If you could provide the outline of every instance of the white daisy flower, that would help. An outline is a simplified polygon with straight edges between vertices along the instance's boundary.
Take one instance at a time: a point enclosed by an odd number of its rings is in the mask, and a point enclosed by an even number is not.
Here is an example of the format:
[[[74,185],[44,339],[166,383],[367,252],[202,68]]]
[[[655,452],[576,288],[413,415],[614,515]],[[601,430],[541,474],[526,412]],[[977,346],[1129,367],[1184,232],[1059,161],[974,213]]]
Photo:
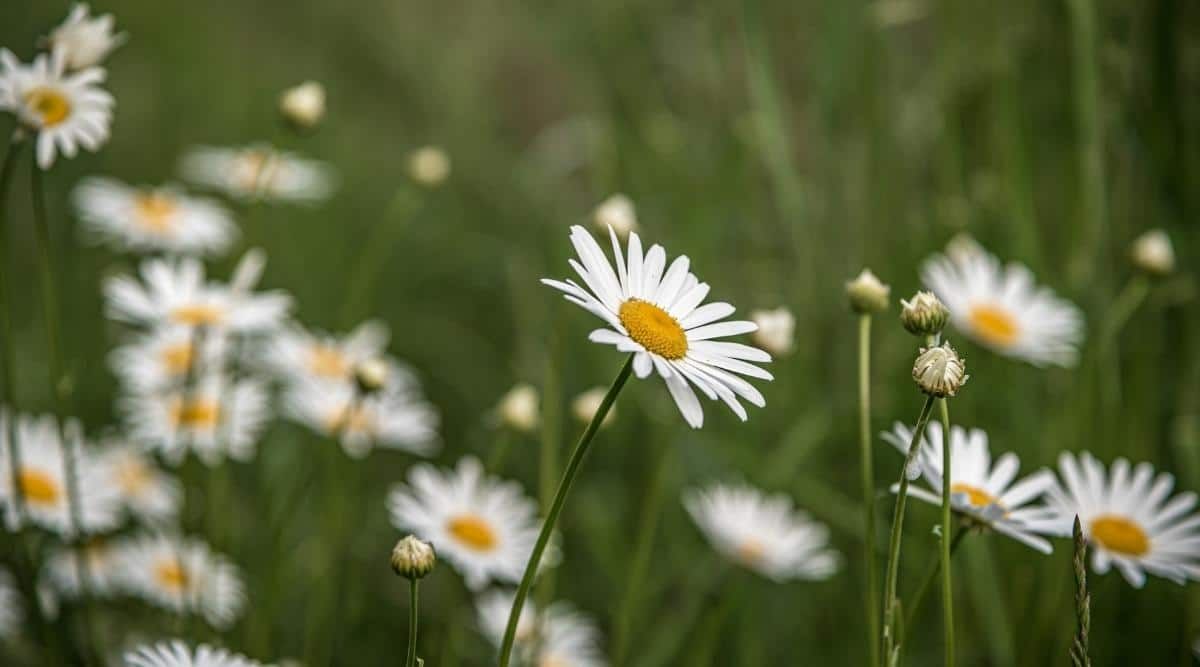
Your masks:
[[[757,489],[744,485],[713,484],[706,488],[686,491],[682,501],[689,514],[717,551],[730,560],[777,582],[793,579],[821,580],[832,576],[838,568],[840,557],[828,546],[829,532],[825,526],[811,519],[807,513],[794,508],[791,499],[782,494],[767,495]]]
[[[298,325],[291,325],[280,330],[268,344],[264,355],[271,368],[284,378],[294,381],[332,381],[339,382],[352,380],[355,368],[363,363],[380,356],[385,350],[390,336],[387,326],[380,322],[372,320],[363,323],[344,336],[340,337],[317,331],[311,332]]]
[[[83,545],[84,557],[87,565],[88,587],[89,595],[109,596],[121,591],[123,571],[124,540],[113,541],[102,537],[95,537],[90,539]],[[47,559],[45,567],[47,579],[55,592],[71,598],[77,597],[80,590],[77,563],[77,548],[69,546],[60,546],[53,551]]]
[[[925,261],[921,273],[922,281],[948,306],[954,326],[976,342],[1001,354],[1025,360],[1037,366],[1052,364],[1069,367],[1077,363],[1079,346],[1084,336],[1083,316],[1075,305],[1058,297],[1049,288],[1037,286],[1029,269],[1016,262],[1003,267],[998,259],[980,247],[959,240],[945,255],[936,255]]]
[[[37,132],[36,155],[38,167],[49,170],[58,154],[72,159],[81,147],[94,152],[108,139],[115,101],[111,94],[99,86],[106,78],[105,69],[93,67],[71,74],[65,73],[66,63],[61,51],[37,56],[30,65],[23,65],[8,49],[0,49],[0,110],[12,111],[24,125]]]
[[[164,641],[153,645],[143,645],[125,653],[123,667],[262,667],[261,663],[227,650],[202,644],[193,649],[180,640],[173,640],[169,642]]]
[[[214,200],[188,196],[180,188],[169,185],[157,188],[135,188],[110,178],[93,177],[85,180],[76,187],[72,196],[75,207],[87,230],[96,240],[106,242],[119,250],[138,252],[164,252],[178,254],[217,255],[223,253],[237,236],[238,231],[229,212]]]
[[[397,485],[389,492],[388,503],[392,522],[398,529],[419,535],[433,544],[440,559],[444,559],[460,571],[471,589],[479,591],[491,580],[514,583],[520,580],[539,531],[536,503],[525,495],[519,484],[487,476],[477,458],[468,456],[460,460],[455,470],[442,471],[429,464],[416,465],[409,471],[409,485]]]
[[[182,487],[176,479],[158,467],[153,458],[140,448],[125,442],[109,442],[97,454],[98,465],[102,467],[111,483],[119,489],[126,509],[139,520],[148,524],[161,525],[169,523],[178,516],[182,500]]]
[[[300,381],[288,389],[285,398],[285,410],[290,417],[327,436],[337,435],[345,452],[353,458],[364,458],[375,446],[398,449],[424,456],[433,455],[439,448],[437,433],[439,418],[433,407],[421,397],[419,387],[412,375],[397,368],[389,373],[389,386],[365,396],[350,382]]]
[[[23,617],[23,609],[21,601],[21,596],[17,588],[15,578],[7,569],[0,567],[0,639],[9,639],[17,636]]]
[[[535,665],[539,667],[603,667],[608,664],[603,655],[601,634],[594,620],[564,602],[556,602],[539,611],[532,601],[527,601],[522,609],[515,635],[514,648],[518,656],[522,656],[521,664]],[[498,649],[503,639],[515,594],[506,591],[492,590],[475,601],[480,628],[489,641]]]
[[[79,70],[98,65],[115,49],[126,40],[127,34],[114,34],[115,19],[110,13],[93,17],[87,4],[77,3],[72,8],[65,20],[46,37],[45,41],[50,50],[62,53],[67,69],[72,70]]]
[[[241,333],[265,332],[279,327],[291,306],[291,298],[281,291],[254,293],[250,291],[259,279],[264,260],[261,251],[249,251],[240,262],[229,285],[206,282],[204,266],[197,258],[184,258],[174,260],[151,259],[142,262],[140,269],[142,281],[126,276],[110,278],[103,286],[107,302],[106,313],[113,319],[134,324],[156,326],[172,324],[220,329]]]
[[[65,451],[54,416],[44,415],[39,417],[19,416],[16,422],[16,441],[20,464],[17,475],[21,496],[21,515],[33,523],[65,537],[74,536],[64,465]],[[107,531],[117,526],[120,518],[120,497],[118,489],[108,481],[88,448],[80,445],[82,440],[78,423],[70,421],[65,424],[66,437],[73,444],[79,494],[80,532],[90,534]],[[8,441],[11,435],[8,421],[12,415],[0,412],[0,503],[4,507],[8,526],[15,527],[17,516],[14,504],[12,462]]]
[[[328,198],[332,193],[336,181],[332,168],[321,162],[302,158],[292,153],[281,151],[264,144],[255,144],[246,147],[228,148],[198,146],[190,149],[181,160],[180,171],[186,179],[200,185],[218,190],[238,199],[251,200],[255,199],[301,202],[314,202]]]
[[[1057,519],[1045,508],[1027,506],[1039,498],[1055,483],[1052,473],[1042,469],[1014,483],[1019,469],[1019,459],[1015,454],[1005,453],[992,463],[987,433],[979,429],[966,430],[954,424],[951,428],[951,509],[1047,555],[1053,551],[1050,543],[1040,535],[1057,535]],[[941,506],[943,467],[943,431],[940,423],[931,422],[926,427],[915,462],[917,470],[909,471],[910,478],[922,475],[931,490],[909,486],[908,496],[936,505]],[[892,431],[881,434],[883,438],[905,455],[912,439],[912,429],[897,421]],[[898,485],[893,485],[892,493],[898,492]]]
[[[161,535],[143,535],[129,540],[122,563],[122,580],[134,593],[148,602],[179,614],[196,614],[204,617],[207,622],[217,629],[227,629],[241,613],[245,605],[244,585],[238,568],[223,556],[214,552],[201,540],[190,538],[178,538]]]
[[[1179,493],[1168,501],[1175,480],[1171,474],[1164,472],[1157,475],[1150,463],[1140,463],[1133,467],[1124,457],[1114,461],[1107,474],[1103,465],[1087,452],[1076,455],[1065,452],[1058,457],[1063,486],[1053,485],[1047,493],[1047,505],[1057,513],[1060,533],[1064,536],[1071,535],[1074,517],[1079,516],[1082,530],[1092,547],[1092,568],[1101,575],[1114,566],[1133,587],[1143,587],[1147,572],[1181,584],[1189,580],[1200,580],[1200,513],[1192,512],[1197,502],[1197,494],[1190,492]]]
[[[633,369],[639,378],[645,378],[655,369],[662,378],[688,424],[697,429],[703,424],[703,411],[692,388],[693,384],[711,400],[722,399],[743,422],[748,416],[738,396],[761,408],[766,401],[760,392],[736,374],[771,380],[773,375],[747,362],[770,362],[770,354],[748,345],[712,339],[754,332],[758,326],[748,321],[719,321],[735,312],[733,306],[720,302],[701,305],[710,288],[689,272],[689,258],[680,256],[667,267],[665,249],[655,244],[643,255],[641,240],[635,232],[629,234],[627,263],[616,234],[610,227],[610,235],[617,266],[616,274],[597,242],[582,226],[572,226],[570,237],[580,259],[569,262],[587,288],[570,279],[563,281],[545,279],[541,282],[565,292],[566,298],[602,319],[611,327],[594,330],[589,337],[592,341],[616,346],[618,350],[635,354]]]
[[[167,325],[155,328],[148,333],[139,335],[134,341],[117,348],[110,354],[109,363],[115,375],[128,390],[140,393],[146,393],[174,387],[184,382],[189,371],[199,372],[223,367],[227,343],[220,331],[206,331],[200,342],[202,353],[195,361],[196,367],[192,369],[196,338],[194,328],[184,325]]]

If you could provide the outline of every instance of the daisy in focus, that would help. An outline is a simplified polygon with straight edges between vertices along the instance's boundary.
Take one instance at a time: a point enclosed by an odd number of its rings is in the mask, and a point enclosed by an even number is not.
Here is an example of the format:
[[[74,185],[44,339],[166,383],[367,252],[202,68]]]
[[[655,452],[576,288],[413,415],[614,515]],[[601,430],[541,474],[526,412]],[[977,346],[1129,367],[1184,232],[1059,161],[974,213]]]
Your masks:
[[[115,98],[100,86],[106,78],[106,72],[100,67],[91,67],[75,73],[66,73],[66,62],[62,51],[38,55],[30,65],[23,65],[8,49],[0,49],[0,110],[12,111],[21,123],[36,134],[36,161],[41,170],[50,169],[58,155],[73,159],[80,147],[93,152],[97,151],[109,137]]]
[[[133,593],[150,603],[178,614],[193,614],[201,616],[213,627],[219,629],[228,628],[241,613],[245,605],[244,585],[238,568],[222,556],[211,551],[205,543],[197,539],[144,535],[130,540],[122,560],[121,578]]]
[[[523,658],[519,663],[544,667],[603,667],[608,664],[603,655],[601,634],[594,620],[564,602],[556,602],[539,611],[532,603],[527,603],[522,609],[515,635],[515,652]],[[502,641],[514,598],[513,593],[493,590],[477,599],[476,608],[480,628],[489,641],[498,648]]]
[[[492,581],[515,583],[520,580],[538,534],[539,526],[536,503],[525,495],[519,484],[488,476],[477,459],[469,456],[460,460],[455,470],[441,470],[429,464],[416,465],[410,471],[408,485],[397,485],[390,492],[387,500],[393,526],[420,535],[436,546],[439,559],[443,558],[460,571],[470,589],[478,591]]]
[[[178,516],[182,500],[182,487],[175,478],[158,468],[153,458],[140,448],[124,442],[113,442],[104,446],[96,456],[98,464],[104,472],[109,484],[119,489],[122,501],[127,511],[143,523],[154,525],[168,524]]]
[[[226,251],[238,234],[230,212],[213,200],[188,196],[176,187],[136,188],[112,179],[95,177],[87,179],[75,188],[72,197],[77,212],[89,233],[97,239],[123,251],[205,255],[218,255]]]
[[[703,489],[693,489],[684,493],[683,503],[689,514],[717,551],[730,560],[777,582],[793,579],[823,580],[831,576],[838,570],[839,556],[828,546],[829,532],[825,526],[811,519],[805,512],[795,509],[791,500],[782,494],[767,495],[749,486],[715,484]]]
[[[88,594],[107,597],[121,590],[123,567],[123,541],[111,541],[104,538],[91,538],[82,546],[87,565],[88,585]],[[77,597],[80,590],[76,560],[77,552],[75,548],[63,546],[54,550],[47,559],[45,567],[47,578],[55,592],[71,598]]]
[[[255,379],[232,380],[222,373],[208,373],[196,379],[195,386],[121,397],[117,406],[128,426],[131,439],[161,452],[169,464],[176,465],[181,463],[188,450],[193,450],[203,463],[210,466],[218,464],[226,456],[239,461],[247,461],[254,457],[258,437],[270,416],[269,395],[263,384]]]
[[[1200,580],[1200,513],[1192,512],[1197,502],[1197,494],[1190,492],[1180,493],[1168,500],[1175,478],[1165,471],[1157,475],[1149,463],[1130,464],[1126,459],[1118,458],[1106,473],[1104,466],[1087,451],[1077,455],[1065,451],[1059,457],[1059,470],[1063,484],[1052,486],[1047,494],[1047,504],[1057,515],[1060,534],[1070,537],[1075,515],[1079,518],[1084,535],[1092,546],[1092,568],[1101,575],[1114,566],[1133,587],[1142,588],[1148,573],[1182,584],[1189,580]]]
[[[123,665],[127,667],[261,667],[261,663],[222,648],[217,648],[202,644],[193,649],[180,640],[140,646],[125,654]]]
[[[197,258],[184,258],[174,261],[154,259],[144,261],[140,268],[141,281],[124,275],[112,278],[105,282],[106,312],[111,319],[143,326],[178,325],[227,330],[240,333],[258,333],[276,329],[281,325],[291,306],[291,298],[281,291],[255,293],[250,291],[259,280],[265,260],[261,251],[249,251],[238,264],[229,285],[206,282],[204,266]]]
[[[1019,469],[1019,458],[1011,453],[1005,453],[992,464],[987,433],[979,429],[966,430],[958,426],[952,426],[950,435],[951,457],[951,510],[1046,554],[1052,553],[1052,545],[1041,535],[1057,535],[1058,520],[1053,513],[1043,507],[1027,507],[1029,503],[1039,499],[1055,482],[1049,470],[1040,470],[1014,483]],[[908,495],[940,507],[942,490],[944,436],[941,423],[930,422],[918,447],[916,470],[907,471],[911,480],[923,475],[929,490],[909,486]],[[905,455],[912,439],[912,429],[897,422],[892,431],[881,434],[883,438]],[[898,492],[898,485],[893,485],[892,492]]]
[[[16,423],[16,441],[20,464],[16,474],[21,498],[20,515],[34,524],[65,537],[74,537],[67,482],[63,472],[65,451],[54,416],[44,415],[39,417],[19,416]],[[88,448],[80,446],[79,424],[69,421],[65,428],[68,440],[76,444],[75,461],[78,478],[80,532],[90,534],[110,530],[118,524],[121,510],[119,490],[106,479]],[[9,443],[11,414],[0,414],[0,503],[4,508],[8,527],[16,526],[18,517],[14,494],[12,464]]]
[[[141,334],[132,342],[115,349],[109,356],[110,367],[127,390],[134,392],[153,392],[178,386],[184,382],[190,370],[199,373],[223,367],[225,352],[228,346],[225,338],[220,331],[207,331],[199,342],[192,327],[184,325],[168,325],[155,328],[148,333]],[[202,351],[199,356],[194,354],[198,342]]]
[[[83,3],[74,4],[66,19],[45,38],[45,42],[51,52],[61,52],[68,70],[79,70],[98,65],[114,50],[126,41],[127,35],[114,33],[115,20],[111,13],[92,17],[89,6]]]
[[[380,356],[385,350],[390,336],[387,326],[377,321],[366,321],[344,336],[339,337],[321,332],[311,332],[298,325],[291,325],[280,330],[268,344],[265,354],[268,363],[275,372],[289,381],[325,381],[342,382],[352,380],[354,369],[360,364]]]
[[[300,202],[315,202],[328,198],[332,193],[336,181],[332,168],[321,162],[300,157],[263,144],[257,144],[241,148],[193,147],[182,157],[180,171],[184,178],[194,183],[220,191],[237,199]]]
[[[1048,288],[1036,285],[1033,274],[1023,265],[1014,262],[1003,267],[997,258],[972,241],[959,239],[943,253],[927,259],[922,266],[921,279],[949,309],[953,325],[977,343],[1000,354],[1024,360],[1037,366],[1054,365],[1070,367],[1077,363],[1079,346],[1084,336],[1083,316],[1075,305],[1058,297]]]
[[[9,639],[15,637],[19,631],[23,615],[23,610],[21,602],[21,596],[16,586],[15,579],[7,569],[0,567],[0,639]]]
[[[711,400],[721,399],[744,422],[748,417],[739,397],[761,408],[766,403],[761,393],[738,374],[771,381],[772,374],[748,362],[770,362],[770,355],[759,349],[738,343],[713,339],[754,332],[758,325],[748,321],[721,321],[736,311],[730,304],[718,302],[701,305],[711,288],[689,272],[689,258],[680,255],[667,267],[665,249],[655,244],[644,255],[638,234],[629,233],[627,262],[615,231],[610,230],[616,273],[600,246],[582,226],[572,226],[570,237],[580,260],[569,262],[584,284],[543,278],[542,282],[565,293],[567,299],[601,318],[610,328],[595,329],[588,338],[594,342],[616,346],[617,350],[634,354],[633,372],[641,379],[655,371],[663,378],[671,395],[688,424],[696,429],[703,425],[703,412],[692,386]]]

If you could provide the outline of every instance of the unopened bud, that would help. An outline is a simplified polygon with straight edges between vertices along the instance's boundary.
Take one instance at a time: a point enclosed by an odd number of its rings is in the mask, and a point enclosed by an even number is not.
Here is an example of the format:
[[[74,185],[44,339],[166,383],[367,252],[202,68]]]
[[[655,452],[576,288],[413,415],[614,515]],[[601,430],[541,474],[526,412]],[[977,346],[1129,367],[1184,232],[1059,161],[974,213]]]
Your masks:
[[[750,319],[759,327],[752,335],[753,339],[758,345],[774,355],[780,356],[788,353],[793,349],[795,326],[796,320],[791,311],[782,306],[772,310],[758,310],[750,313]]]
[[[922,350],[915,363],[912,372],[914,380],[925,394],[938,398],[953,397],[969,378],[965,371],[965,363],[947,342],[941,345]]]
[[[881,312],[887,309],[890,296],[890,287],[884,284],[868,269],[864,268],[856,278],[846,283],[845,290],[853,310],[861,314]]]
[[[949,318],[949,312],[947,308],[933,293],[926,291],[919,291],[909,301],[901,300],[901,307],[900,320],[905,329],[916,336],[935,336],[941,333]]]
[[[607,388],[595,387],[578,395],[572,402],[572,414],[576,419],[585,424],[590,423],[598,410],[607,392]],[[615,407],[611,407],[601,423],[601,427],[608,425],[614,418],[616,412]]]
[[[635,230],[638,226],[635,207],[631,199],[623,194],[614,194],[599,204],[593,214],[593,222],[600,229],[606,231],[610,227],[622,238],[627,237],[630,232]]]
[[[1133,263],[1138,269],[1150,275],[1160,277],[1170,275],[1175,270],[1175,256],[1172,243],[1168,235],[1161,229],[1155,229],[1144,233],[1135,240],[1131,249],[1131,255]]]
[[[408,171],[411,178],[419,184],[428,187],[435,187],[443,183],[449,176],[451,169],[450,157],[442,148],[434,146],[426,146],[414,150],[408,157]]]
[[[408,535],[397,542],[391,553],[391,565],[396,574],[412,580],[423,578],[433,570],[436,562],[436,554],[431,544],[412,535]]]
[[[286,120],[298,128],[306,130],[314,128],[323,118],[325,113],[326,97],[325,89],[320,83],[313,81],[308,81],[284,91],[280,99],[280,111]]]
[[[362,394],[371,394],[379,391],[386,386],[390,372],[387,363],[381,359],[369,359],[358,364],[354,370],[354,377],[357,387]]]
[[[529,384],[518,384],[503,396],[497,408],[497,413],[504,424],[518,431],[531,432],[536,429],[540,420],[539,399],[537,390]]]

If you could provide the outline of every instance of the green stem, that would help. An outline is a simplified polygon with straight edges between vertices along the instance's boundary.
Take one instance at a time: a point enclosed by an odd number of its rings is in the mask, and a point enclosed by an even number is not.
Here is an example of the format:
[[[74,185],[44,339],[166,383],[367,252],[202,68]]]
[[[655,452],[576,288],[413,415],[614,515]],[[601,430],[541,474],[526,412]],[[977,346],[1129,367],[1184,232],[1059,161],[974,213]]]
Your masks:
[[[953,665],[955,660],[953,598],[951,563],[951,551],[949,541],[944,537],[940,540],[941,550],[942,591],[944,634],[944,664],[948,666]],[[942,483],[942,521],[941,528],[943,537],[949,535],[951,527],[951,445],[950,422],[947,398],[939,399],[943,432]]]
[[[408,633],[408,643],[406,663],[406,667],[415,667],[416,661],[416,652],[418,621],[418,594],[419,580],[415,578],[410,580],[410,607]]]
[[[1097,30],[1094,4],[1092,0],[1066,0],[1071,38],[1076,129],[1077,163],[1080,186],[1080,220],[1083,231],[1078,253],[1075,258],[1073,277],[1081,283],[1095,276],[1095,267],[1102,265],[1105,248],[1105,233],[1108,222],[1104,177],[1103,132],[1100,108],[1099,72],[1097,62]]]
[[[519,617],[544,551],[548,543],[572,483],[578,472],[589,447],[599,427],[630,375],[634,358],[631,354],[625,362],[571,455],[518,587],[508,621],[500,653],[499,667],[508,667],[510,661]]]
[[[938,558],[934,559],[924,577],[906,605],[904,626],[906,629],[912,627],[928,589],[937,575],[942,569],[943,562],[940,553]],[[948,544],[948,550],[951,555],[955,553],[970,529],[968,525],[961,525]],[[900,637],[902,645],[906,637],[906,633],[901,633]]]
[[[859,385],[859,417],[860,459],[864,513],[864,565],[866,569],[866,583],[867,591],[865,597],[870,665],[879,664],[879,652],[878,581],[876,568],[875,519],[875,486],[870,425],[870,350],[871,314],[864,313],[859,316]]]
[[[931,413],[935,398],[929,395],[924,403],[913,431],[912,437],[899,478],[899,485],[890,534],[887,566],[885,580],[885,594],[883,612],[882,647],[881,665],[888,665],[896,642],[895,630],[896,592],[903,522],[909,483],[908,470],[916,457],[923,434]]]

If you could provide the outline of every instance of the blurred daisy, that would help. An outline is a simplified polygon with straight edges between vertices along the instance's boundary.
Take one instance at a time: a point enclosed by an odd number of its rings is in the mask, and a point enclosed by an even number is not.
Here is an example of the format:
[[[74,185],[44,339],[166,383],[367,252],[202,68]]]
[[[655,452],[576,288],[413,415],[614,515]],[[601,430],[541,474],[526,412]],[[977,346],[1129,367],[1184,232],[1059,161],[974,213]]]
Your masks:
[[[65,537],[74,535],[64,465],[65,450],[54,416],[44,415],[39,417],[19,416],[16,423],[17,447],[20,464],[16,474],[21,495],[21,514],[33,523]],[[78,484],[81,532],[90,534],[115,528],[120,518],[120,497],[118,489],[107,481],[88,448],[79,446],[81,439],[78,423],[68,422],[65,427],[68,440],[73,443]],[[17,516],[14,510],[13,475],[9,444],[11,415],[0,413],[0,502],[4,506],[9,527],[14,526]]]
[[[711,400],[722,399],[743,422],[748,416],[738,396],[761,408],[766,403],[761,393],[737,374],[771,380],[771,374],[747,362],[770,362],[770,354],[751,346],[712,339],[754,332],[758,326],[748,321],[719,321],[735,312],[733,306],[721,302],[701,305],[710,288],[689,272],[689,259],[682,255],[666,267],[665,249],[655,244],[644,255],[638,234],[629,233],[627,263],[614,230],[609,230],[617,268],[616,274],[597,242],[583,227],[573,226],[570,236],[580,261],[569,261],[587,288],[570,279],[563,281],[543,279],[544,283],[565,293],[567,300],[588,310],[612,327],[594,330],[589,337],[592,341],[616,346],[619,351],[634,353],[634,373],[644,379],[654,370],[664,379],[668,389],[688,424],[697,429],[703,424],[703,413],[692,384]]]
[[[91,17],[88,4],[77,3],[72,8],[64,22],[55,28],[44,40],[51,51],[62,53],[67,70],[79,70],[98,65],[115,49],[123,43],[127,37],[124,33],[114,34],[115,18],[110,14]]]
[[[1200,581],[1200,513],[1190,513],[1197,503],[1197,495],[1188,491],[1167,500],[1175,481],[1171,474],[1164,472],[1155,476],[1153,467],[1147,462],[1133,466],[1124,458],[1116,459],[1107,474],[1103,465],[1087,452],[1076,455],[1065,452],[1058,457],[1063,486],[1053,485],[1047,493],[1047,505],[1057,513],[1060,533],[1065,537],[1071,535],[1074,516],[1079,517],[1084,535],[1092,546],[1092,568],[1101,575],[1114,566],[1132,586],[1139,588],[1144,585],[1147,572],[1183,585],[1188,579]]]
[[[208,373],[197,379],[193,387],[180,387],[167,391],[128,395],[118,400],[118,408],[124,415],[132,439],[152,449],[159,450],[170,464],[178,465],[190,449],[207,465],[216,465],[227,455],[236,460],[245,461],[253,458],[258,436],[270,416],[268,394],[262,383],[254,379],[245,379],[234,382],[221,373]]]
[[[125,653],[123,667],[261,667],[261,663],[222,648],[217,648],[202,644],[193,649],[180,640],[174,640],[169,642],[162,642],[152,645],[143,645]]]
[[[135,594],[152,604],[180,614],[196,614],[204,617],[208,623],[218,629],[228,628],[241,613],[245,605],[244,587],[239,569],[223,556],[212,552],[205,543],[197,539],[168,537],[163,535],[144,535],[130,540],[122,560],[122,579]]]
[[[146,523],[159,525],[168,523],[178,515],[182,499],[182,488],[175,478],[158,468],[152,457],[139,448],[125,442],[112,442],[102,448],[97,456],[98,464],[106,474],[109,482],[120,490],[122,500],[127,510],[138,519]]]
[[[132,187],[113,179],[94,177],[85,180],[74,189],[73,196],[75,207],[86,228],[93,236],[121,250],[140,252],[162,252],[184,254],[215,255],[225,251],[237,235],[237,229],[229,212],[214,200],[187,196],[179,188],[168,186],[153,189]]]
[[[599,408],[608,390],[603,387],[594,387],[579,394],[571,403],[572,414],[577,420],[586,425],[591,422]],[[616,413],[615,407],[611,407],[599,426],[603,427],[609,425],[615,417]]]
[[[335,179],[332,169],[324,163],[299,157],[294,154],[277,150],[265,144],[257,144],[246,147],[228,148],[199,146],[191,148],[181,160],[180,170],[185,178],[197,184],[219,190],[238,199],[257,199],[302,202],[315,202],[329,197],[334,187]]]
[[[829,531],[825,526],[813,520],[804,512],[793,508],[792,500],[781,494],[768,495],[750,486],[715,484],[703,489],[692,489],[684,493],[683,503],[689,514],[717,551],[729,559],[777,582],[795,578],[814,580],[827,579],[838,569],[839,557],[828,545]]]
[[[365,396],[350,382],[331,383],[327,382],[303,381],[288,389],[285,400],[285,411],[294,419],[327,436],[337,435],[345,452],[351,457],[363,458],[376,446],[403,450],[424,456],[435,454],[438,448],[437,430],[439,419],[433,407],[421,397],[416,381],[398,369],[389,376],[402,374],[409,379],[393,380],[390,386]]]
[[[111,94],[99,86],[107,76],[103,68],[91,67],[76,73],[66,74],[63,53],[41,54],[29,65],[23,65],[8,49],[0,49],[0,110],[12,111],[21,123],[37,133],[36,156],[38,167],[49,170],[58,154],[72,159],[80,147],[96,152],[108,138],[115,101]]]
[[[535,431],[540,423],[540,400],[537,388],[527,383],[518,383],[502,396],[495,409],[495,414],[499,419],[500,423],[518,432],[531,433]]]
[[[128,323],[155,326],[172,324],[222,329],[243,333],[268,331],[280,326],[291,305],[291,298],[281,291],[254,293],[250,291],[259,279],[264,261],[261,251],[249,251],[239,263],[229,285],[206,282],[204,266],[197,258],[184,258],[174,260],[151,259],[142,262],[140,269],[142,281],[126,276],[111,277],[103,286],[107,302],[106,312],[110,318]]]
[[[1040,535],[1056,535],[1058,521],[1052,512],[1043,507],[1027,507],[1055,484],[1052,472],[1042,469],[1014,484],[1019,467],[1019,457],[1007,452],[992,464],[987,434],[979,429],[966,430],[959,426],[951,426],[951,509],[1047,555],[1053,551],[1050,543]],[[908,495],[940,507],[942,490],[943,431],[940,423],[932,422],[927,425],[915,463],[918,470],[909,471],[910,478],[922,475],[931,490],[909,487]],[[903,454],[907,452],[912,436],[911,428],[897,422],[890,431],[881,436]],[[892,492],[898,492],[898,485],[893,485]]]
[[[491,580],[514,583],[520,580],[538,534],[537,504],[525,495],[519,484],[487,476],[478,460],[468,456],[459,461],[457,469],[442,471],[429,464],[416,465],[409,471],[409,485],[398,485],[389,492],[388,503],[392,522],[397,528],[420,535],[435,545],[439,558],[443,558],[458,569],[472,590],[480,590]]]
[[[553,603],[544,610],[538,610],[531,601],[522,608],[516,631],[514,649],[523,658],[520,663],[542,667],[602,667],[608,664],[601,649],[602,638],[595,621],[564,602]],[[489,641],[498,649],[502,641],[514,598],[511,592],[493,590],[476,599],[476,607],[480,628]]]
[[[9,639],[15,637],[20,629],[23,613],[20,594],[13,576],[7,569],[0,567],[0,638]]]
[[[109,596],[119,591],[122,583],[123,540],[112,541],[98,536],[88,540],[83,546],[84,558],[86,559],[89,595]],[[77,562],[77,551],[75,547],[67,546],[59,546],[48,557],[45,565],[47,577],[55,592],[74,599],[80,591]]]
[[[1029,269],[1015,262],[1003,267],[997,258],[977,245],[960,239],[943,255],[935,255],[924,262],[921,273],[922,280],[949,308],[954,326],[980,344],[1004,355],[1021,359],[1038,366],[1048,365],[1074,366],[1078,358],[1078,348],[1084,336],[1082,313],[1071,303],[1058,297],[1048,288],[1037,286]]]
[[[185,381],[189,370],[199,373],[222,367],[224,354],[227,344],[220,331],[207,331],[199,342],[204,354],[194,360],[197,367],[192,369],[196,336],[193,328],[183,325],[169,325],[155,328],[149,333],[140,335],[135,341],[117,348],[110,354],[109,361],[113,372],[127,389],[136,392],[150,392],[174,387]]]
[[[348,381],[352,379],[354,370],[358,365],[381,355],[387,346],[389,335],[388,327],[380,322],[372,320],[361,324],[345,336],[339,337],[321,332],[311,332],[298,325],[292,325],[284,328],[275,335],[269,343],[265,355],[268,363],[279,375],[294,381],[314,380],[319,381]]]
[[[790,353],[794,346],[794,338],[796,321],[792,312],[784,306],[771,310],[760,310],[752,311],[750,315],[752,321],[758,326],[758,330],[754,332],[753,337],[754,342],[771,353],[780,356]]]

